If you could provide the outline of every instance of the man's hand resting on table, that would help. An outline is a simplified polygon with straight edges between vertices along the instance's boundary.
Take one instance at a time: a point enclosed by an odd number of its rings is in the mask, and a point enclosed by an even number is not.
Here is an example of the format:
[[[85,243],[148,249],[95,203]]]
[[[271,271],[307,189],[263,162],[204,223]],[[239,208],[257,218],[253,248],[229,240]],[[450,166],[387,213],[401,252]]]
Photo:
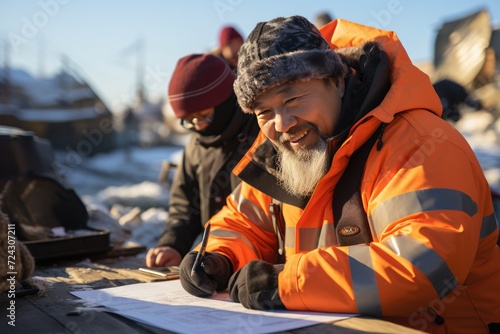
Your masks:
[[[150,249],[147,254],[145,260],[146,266],[151,268],[152,267],[158,267],[177,266],[181,264],[182,258],[180,253],[175,249],[171,247],[167,246],[162,246],[164,247],[159,247]]]
[[[245,308],[261,310],[265,310],[286,309],[280,298],[278,288],[278,275],[285,268],[283,264],[274,265],[270,263],[260,260],[255,260],[250,262],[233,274],[230,279],[228,288],[230,297],[233,301],[240,302]]]

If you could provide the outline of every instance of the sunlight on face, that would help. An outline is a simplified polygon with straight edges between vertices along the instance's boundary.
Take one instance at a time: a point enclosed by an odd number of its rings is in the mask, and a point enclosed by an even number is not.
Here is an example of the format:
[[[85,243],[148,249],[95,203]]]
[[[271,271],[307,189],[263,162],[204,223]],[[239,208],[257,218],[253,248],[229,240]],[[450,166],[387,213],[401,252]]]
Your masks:
[[[284,188],[292,194],[300,196],[310,195],[318,182],[325,174],[329,165],[329,158],[327,148],[327,138],[332,136],[341,108],[341,99],[344,91],[343,80],[338,87],[333,80],[325,80],[313,79],[306,81],[296,82],[272,88],[259,96],[253,106],[253,110],[257,117],[259,125],[262,131],[274,144],[277,148],[279,153],[279,181]]]
[[[198,131],[202,131],[208,127],[212,121],[215,109],[213,107],[194,113],[190,114],[185,117],[181,119],[181,125],[187,129],[194,129]]]
[[[229,62],[230,62],[232,66],[237,66],[238,58],[238,52],[241,47],[243,43],[243,41],[239,39],[232,39],[226,46],[222,48],[221,53],[222,51],[222,56]]]

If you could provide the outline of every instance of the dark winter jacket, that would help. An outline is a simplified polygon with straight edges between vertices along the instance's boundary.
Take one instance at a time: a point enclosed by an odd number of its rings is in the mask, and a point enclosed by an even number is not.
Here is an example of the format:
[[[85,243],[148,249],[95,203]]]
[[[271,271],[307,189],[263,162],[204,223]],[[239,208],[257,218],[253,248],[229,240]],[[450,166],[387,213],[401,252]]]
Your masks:
[[[191,248],[192,244],[203,228],[203,224],[213,215],[220,210],[225,203],[227,197],[240,181],[231,171],[251,145],[259,132],[255,115],[244,114],[237,106],[232,119],[221,135],[203,136],[198,133],[194,133],[186,146],[181,163],[178,167],[171,189],[169,203],[169,213],[162,236],[159,240],[158,246],[170,246],[177,249],[183,257]]]

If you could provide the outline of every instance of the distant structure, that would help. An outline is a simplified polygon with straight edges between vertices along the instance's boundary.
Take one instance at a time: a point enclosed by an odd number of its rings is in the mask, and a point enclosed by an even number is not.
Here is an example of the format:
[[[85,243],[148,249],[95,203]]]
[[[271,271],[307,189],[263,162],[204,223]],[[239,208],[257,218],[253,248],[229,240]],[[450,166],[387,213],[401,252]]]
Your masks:
[[[490,16],[487,10],[483,9],[460,18],[444,22],[438,31],[435,42],[433,81],[445,79],[452,80],[467,88],[471,88],[471,86],[485,66],[488,46],[489,46],[492,34]]]
[[[135,101],[125,108],[117,119],[117,128],[121,129],[118,138],[119,146],[125,147],[130,146],[137,146],[146,147],[169,144],[171,131],[164,118],[163,112],[164,100],[153,101],[148,97],[144,81],[146,73],[146,59],[145,55],[146,51],[145,39],[139,39],[121,52],[121,56],[133,55],[136,59],[136,67],[135,72],[136,78],[135,97]]]
[[[76,152],[80,156],[88,156],[114,148],[114,135],[113,116],[105,104],[85,80],[71,67],[69,59],[65,57],[62,61],[63,65],[60,72],[52,77],[42,78],[36,78],[23,70],[11,68],[7,62],[0,70],[0,124],[34,132],[38,137],[48,139],[53,148],[67,151],[72,153]]]
[[[499,64],[500,50],[500,33],[497,28],[492,27],[490,16],[488,10],[480,9],[459,18],[445,21],[437,33],[433,63],[433,67],[429,72],[431,78],[441,99],[445,98],[450,104],[443,104],[443,110],[452,105],[460,107],[464,103],[455,104],[454,101],[462,101],[464,96],[468,97],[464,102],[475,109],[480,108],[493,111],[495,115],[500,113],[500,91],[498,84],[500,80],[500,68]],[[466,91],[456,95],[461,90],[456,88],[457,83]],[[449,114],[454,118],[460,117],[456,112]],[[467,103],[472,97],[474,104]],[[454,112],[463,108],[454,108]],[[455,96],[461,96],[458,100]]]

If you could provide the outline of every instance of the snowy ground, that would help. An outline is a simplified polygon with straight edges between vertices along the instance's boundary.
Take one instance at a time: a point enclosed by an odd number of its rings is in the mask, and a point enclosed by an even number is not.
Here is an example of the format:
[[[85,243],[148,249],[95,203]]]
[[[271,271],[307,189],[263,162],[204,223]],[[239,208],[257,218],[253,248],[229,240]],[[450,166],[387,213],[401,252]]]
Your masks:
[[[158,181],[163,163],[168,162],[176,164],[180,161],[183,147],[179,146],[166,146],[164,147],[153,147],[149,148],[135,147],[125,150],[121,149],[108,153],[103,153],[87,158],[83,158],[79,164],[69,169],[64,169],[64,175],[68,182],[75,190],[80,195],[95,195],[104,189],[110,186],[129,186],[138,184],[145,181],[154,182]],[[58,161],[64,161],[64,152],[57,152]],[[124,191],[122,194],[126,195]]]
[[[166,162],[177,165],[182,157],[183,146],[145,148],[137,147],[126,150],[119,150],[82,159],[78,165],[64,170],[64,177],[68,186],[75,190],[86,205],[89,213],[88,225],[93,228],[110,230],[111,234],[111,242],[116,245],[154,247],[163,227],[163,223],[168,215],[168,191],[176,168],[171,168],[163,180],[159,180]],[[56,152],[57,161],[64,162],[66,152]]]

